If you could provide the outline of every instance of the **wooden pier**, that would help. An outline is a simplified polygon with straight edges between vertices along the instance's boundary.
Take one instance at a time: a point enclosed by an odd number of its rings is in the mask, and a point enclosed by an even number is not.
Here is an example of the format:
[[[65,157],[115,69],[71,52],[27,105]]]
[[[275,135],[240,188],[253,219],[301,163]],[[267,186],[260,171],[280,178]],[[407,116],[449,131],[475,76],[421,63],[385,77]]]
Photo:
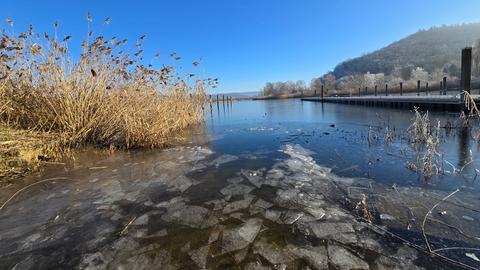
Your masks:
[[[406,94],[404,87],[403,82],[399,82],[399,89],[392,96],[392,91],[389,92],[389,85],[385,84],[384,94],[379,93],[377,85],[374,86],[374,92],[370,94],[367,86],[362,96],[361,87],[358,88],[358,96],[338,97],[325,97],[323,85],[321,87],[321,95],[318,97],[307,97],[300,99],[304,101],[325,102],[347,104],[370,106],[376,106],[411,109],[415,107],[433,110],[452,111],[465,110],[464,93],[468,93],[474,100],[478,106],[480,102],[480,95],[474,95],[471,93],[472,89],[472,79],[471,75],[472,57],[472,47],[467,47],[462,50],[461,69],[460,88],[449,89],[454,91],[448,95],[447,78],[443,78],[439,85],[439,95],[432,95],[427,81],[423,92],[421,88],[421,81],[417,80],[416,95],[414,95],[414,91],[409,91],[410,95]]]
[[[445,95],[412,96],[379,96],[333,97],[317,97],[301,98],[302,101],[324,102],[331,103],[335,103],[357,105],[386,107],[412,109],[415,107],[423,108],[433,110],[456,111],[461,110],[464,104],[458,94],[457,96]],[[477,102],[480,102],[480,95],[471,95]]]

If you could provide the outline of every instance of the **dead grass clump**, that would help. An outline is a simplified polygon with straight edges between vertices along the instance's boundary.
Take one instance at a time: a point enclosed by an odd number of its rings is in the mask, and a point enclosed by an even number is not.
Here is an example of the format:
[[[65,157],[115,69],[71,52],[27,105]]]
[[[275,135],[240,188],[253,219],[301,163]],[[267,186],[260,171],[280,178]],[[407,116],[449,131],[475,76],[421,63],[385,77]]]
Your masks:
[[[411,126],[409,127],[408,132],[410,136],[410,141],[413,148],[419,152],[416,163],[411,162],[407,162],[406,167],[412,171],[421,171],[425,179],[442,172],[442,155],[439,150],[441,130],[440,121],[432,128],[428,112],[421,114],[416,107],[415,110],[415,117]]]
[[[38,169],[41,162],[47,162],[50,160],[55,158],[56,153],[58,153],[55,137],[50,134],[46,133],[8,129],[0,127],[0,179],[7,180],[12,179],[17,176],[20,176]],[[0,182],[0,186],[4,183]]]
[[[162,147],[172,142],[182,130],[203,120],[202,106],[206,100],[203,80],[197,79],[195,83],[189,85],[187,78],[180,77],[176,72],[174,66],[163,66],[158,70],[152,68],[152,64],[145,66],[141,41],[144,37],[140,37],[133,48],[127,48],[127,40],[97,36],[90,32],[87,38],[82,41],[80,57],[72,56],[68,46],[71,36],[58,37],[56,23],[53,35],[35,33],[32,26],[24,33],[14,34],[13,29],[3,31],[0,42],[0,121],[3,125],[11,128],[33,130],[55,134],[61,145],[68,147],[75,147],[87,144],[128,148],[143,147]]]
[[[411,126],[407,130],[410,136],[410,141],[414,144],[418,144],[426,142],[430,134],[430,121],[429,117],[428,112],[421,114],[418,110],[418,108],[414,108],[415,116],[415,117]]]

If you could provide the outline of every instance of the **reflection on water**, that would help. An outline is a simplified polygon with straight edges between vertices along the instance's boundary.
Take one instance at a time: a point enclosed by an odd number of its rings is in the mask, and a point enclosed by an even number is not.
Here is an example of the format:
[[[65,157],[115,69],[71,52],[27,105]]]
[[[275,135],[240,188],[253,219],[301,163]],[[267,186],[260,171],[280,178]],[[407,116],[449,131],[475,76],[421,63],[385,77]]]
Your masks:
[[[415,159],[417,153],[410,147],[405,132],[415,114],[407,111],[344,105],[302,102],[298,100],[215,102],[206,106],[206,125],[193,130],[184,145],[161,151],[142,151],[120,152],[109,155],[91,151],[84,152],[69,166],[52,168],[39,175],[21,179],[27,183],[48,179],[48,181],[25,190],[12,199],[0,213],[0,269],[248,269],[452,269],[452,265],[423,254],[426,239],[433,250],[444,256],[475,268],[480,267],[475,258],[480,242],[478,199],[478,183],[474,182],[478,148],[467,129],[443,131],[441,149],[444,160],[464,168],[460,176],[453,170],[426,182],[405,167],[406,161]],[[444,121],[453,121],[456,116],[436,113],[430,117]],[[386,141],[384,136],[385,126],[394,133],[394,142]],[[447,200],[441,200],[457,187],[458,192]],[[12,194],[17,188],[11,187],[0,192]],[[429,214],[429,209],[436,204],[437,208]]]
[[[464,128],[460,128],[459,135],[459,144],[458,151],[459,161],[458,165],[460,169],[461,168],[469,163],[471,159],[470,154],[470,147],[469,149],[470,141],[470,137],[469,128],[467,127],[462,127]]]
[[[207,127],[212,136],[219,139],[212,142],[212,147],[217,150],[235,153],[259,148],[275,151],[285,142],[296,142],[318,153],[314,157],[318,163],[334,168],[333,170],[345,176],[368,177],[384,183],[409,186],[416,185],[424,187],[425,183],[420,177],[405,168],[405,162],[410,161],[415,162],[417,153],[409,145],[406,131],[413,121],[414,115],[413,111],[326,103],[310,102],[303,102],[299,100],[270,100],[266,101],[242,101],[233,103],[226,114],[217,114],[214,109],[208,118]],[[471,180],[476,174],[475,169],[479,164],[477,142],[472,140],[469,129],[458,129],[442,129],[442,141],[440,148],[447,174],[438,176],[435,180],[429,182],[429,188],[444,189],[449,190],[453,188],[465,186],[476,190],[480,186]],[[440,119],[442,127],[448,122],[456,122],[458,114],[430,112],[432,123]],[[395,136],[395,142],[386,144],[383,139],[386,126]],[[462,175],[456,175],[448,164],[458,164],[458,170],[465,165]],[[371,126],[378,138],[368,143],[368,131]]]

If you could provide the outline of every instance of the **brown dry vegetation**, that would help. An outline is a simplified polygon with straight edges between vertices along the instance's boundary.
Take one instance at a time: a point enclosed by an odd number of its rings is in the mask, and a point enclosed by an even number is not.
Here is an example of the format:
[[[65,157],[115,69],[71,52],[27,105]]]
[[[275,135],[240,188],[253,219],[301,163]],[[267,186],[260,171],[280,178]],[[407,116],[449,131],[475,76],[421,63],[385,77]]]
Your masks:
[[[0,128],[0,179],[8,180],[20,176],[38,169],[41,163],[53,159],[58,151],[55,138],[52,134],[30,131],[9,129],[7,128]],[[2,184],[0,180],[0,185]]]
[[[127,40],[95,36],[91,31],[81,44],[81,55],[73,56],[69,49],[70,36],[57,37],[58,23],[54,24],[54,34],[36,33],[31,25],[26,32],[15,33],[12,21],[6,20],[12,27],[3,31],[0,42],[0,127],[14,133],[23,130],[40,133],[54,139],[58,149],[69,149],[89,145],[125,148],[152,147],[163,147],[171,143],[173,139],[178,139],[178,134],[190,126],[203,122],[202,108],[206,100],[204,80],[198,79],[188,85],[186,77],[182,77],[176,73],[174,65],[154,69],[152,64],[144,65],[142,45],[143,36],[139,38],[135,46],[127,47]],[[3,136],[0,141],[6,146],[12,140],[12,136]],[[17,138],[13,137],[15,141],[29,141],[30,136],[22,136]],[[194,74],[188,74],[188,78],[196,79]],[[200,63],[194,62],[194,67]]]
[[[199,79],[192,85],[187,85],[184,79],[178,77],[173,66],[163,66],[159,71],[143,65],[141,44],[137,43],[133,49],[126,48],[127,40],[108,39],[91,34],[81,44],[82,54],[76,59],[70,53],[68,47],[69,36],[57,38],[55,25],[55,33],[52,37],[45,33],[40,35],[34,32],[32,27],[25,33],[21,33],[15,36],[5,30],[0,43],[0,121],[4,126],[19,129],[34,130],[56,134],[63,145],[71,147],[87,144],[102,145],[113,145],[127,148],[142,147],[162,147],[178,132],[193,124],[199,123],[204,118],[201,109],[206,99],[203,81]]]

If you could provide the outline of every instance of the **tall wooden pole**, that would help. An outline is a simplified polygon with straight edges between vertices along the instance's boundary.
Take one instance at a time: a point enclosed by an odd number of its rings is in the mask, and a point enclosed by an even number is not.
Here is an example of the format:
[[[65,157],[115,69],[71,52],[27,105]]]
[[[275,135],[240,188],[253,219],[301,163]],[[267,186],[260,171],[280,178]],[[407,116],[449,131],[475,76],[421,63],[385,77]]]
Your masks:
[[[446,95],[447,91],[447,77],[443,77],[443,86],[444,92],[443,90],[443,95]]]
[[[469,93],[470,93],[471,89],[471,78],[472,58],[472,47],[467,47],[463,49],[462,49],[461,70],[461,91],[465,91]]]

